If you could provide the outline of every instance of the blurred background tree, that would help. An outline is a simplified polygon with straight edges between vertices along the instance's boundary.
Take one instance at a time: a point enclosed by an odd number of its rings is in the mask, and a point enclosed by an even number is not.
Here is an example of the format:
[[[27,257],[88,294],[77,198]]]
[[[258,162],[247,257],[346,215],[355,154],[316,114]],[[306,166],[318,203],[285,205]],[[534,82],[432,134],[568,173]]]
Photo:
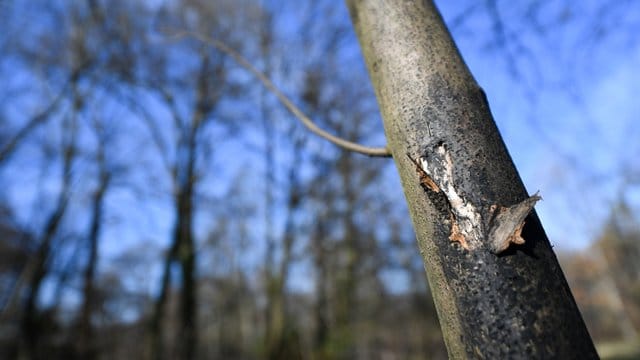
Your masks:
[[[251,60],[325,130],[368,145],[385,143],[377,107],[345,6],[328,1],[64,1],[5,1],[0,1],[0,213],[0,358],[308,358],[447,358],[399,183],[391,161],[345,152],[307,133],[248,73],[219,51],[193,38],[173,36],[184,31],[223,40]],[[546,197],[537,209],[557,249],[579,305],[602,355],[615,354],[611,342],[637,343],[640,320],[639,144],[637,67],[640,55],[636,34],[640,21],[634,2],[510,2],[462,0],[438,4],[478,82],[485,88],[499,126],[526,184]]]

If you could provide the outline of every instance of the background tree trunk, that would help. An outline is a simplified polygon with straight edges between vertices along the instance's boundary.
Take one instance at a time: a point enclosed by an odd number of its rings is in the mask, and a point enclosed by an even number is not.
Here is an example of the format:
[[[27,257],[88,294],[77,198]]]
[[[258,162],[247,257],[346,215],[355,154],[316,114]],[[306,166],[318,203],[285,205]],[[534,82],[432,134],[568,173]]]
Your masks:
[[[40,345],[41,323],[37,303],[41,293],[44,280],[49,272],[49,262],[56,237],[68,207],[71,192],[72,168],[76,155],[76,119],[72,117],[64,122],[64,130],[67,135],[63,143],[63,158],[61,178],[61,188],[57,198],[55,207],[46,221],[39,245],[36,252],[25,270],[28,280],[27,291],[21,323],[22,341],[21,356],[30,359],[36,359],[41,357],[38,351]],[[74,105],[78,105],[76,92],[74,100]]]
[[[105,161],[105,143],[101,142],[98,149],[97,160],[99,168],[98,185],[92,199],[92,207],[91,222],[88,237],[88,258],[86,267],[83,276],[83,301],[80,312],[78,342],[79,352],[84,359],[92,359],[96,358],[98,354],[98,350],[96,346],[92,321],[92,316],[96,307],[96,272],[98,263],[99,239],[104,219],[104,207],[105,199],[112,177]]]
[[[357,32],[383,117],[388,144],[397,165],[429,279],[450,358],[598,358],[595,349],[542,226],[534,213],[527,216],[524,229],[510,228],[506,251],[497,245],[502,214],[523,206],[531,206],[535,199],[526,202],[527,194],[492,118],[485,96],[464,63],[434,4],[430,1],[401,2],[397,1],[346,0]],[[522,245],[509,245],[509,241],[518,241],[520,234],[525,241]],[[421,169],[407,155],[416,160]]]

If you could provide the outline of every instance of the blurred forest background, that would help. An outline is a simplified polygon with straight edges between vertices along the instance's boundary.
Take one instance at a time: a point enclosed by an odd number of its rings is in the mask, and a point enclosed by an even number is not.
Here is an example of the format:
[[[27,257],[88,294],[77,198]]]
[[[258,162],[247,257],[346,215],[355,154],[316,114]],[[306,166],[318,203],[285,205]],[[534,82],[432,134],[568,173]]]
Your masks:
[[[248,72],[211,46],[185,33],[224,41],[252,61],[324,129],[370,146],[385,144],[377,106],[344,3],[332,1],[180,0],[0,0],[0,358],[219,359],[378,359],[447,358],[436,315],[393,162],[345,152],[308,133]],[[489,98],[498,125],[530,192],[540,191],[546,200],[536,207],[557,252],[590,331],[604,357],[614,343],[637,344],[640,321],[640,106],[640,5],[633,1],[459,1],[437,2],[466,60]]]

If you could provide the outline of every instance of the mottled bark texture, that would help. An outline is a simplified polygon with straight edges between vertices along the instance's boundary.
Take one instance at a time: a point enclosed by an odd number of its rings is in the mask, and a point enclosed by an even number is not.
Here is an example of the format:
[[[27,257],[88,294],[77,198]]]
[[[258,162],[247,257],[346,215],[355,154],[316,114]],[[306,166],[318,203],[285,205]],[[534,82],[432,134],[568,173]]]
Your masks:
[[[482,89],[478,86],[461,57],[432,1],[362,0],[347,0],[353,23],[357,33],[383,116],[388,145],[397,165],[437,308],[450,358],[514,359],[519,358],[598,358],[595,349],[548,240],[536,215],[530,212],[538,197],[529,198],[495,125]]]

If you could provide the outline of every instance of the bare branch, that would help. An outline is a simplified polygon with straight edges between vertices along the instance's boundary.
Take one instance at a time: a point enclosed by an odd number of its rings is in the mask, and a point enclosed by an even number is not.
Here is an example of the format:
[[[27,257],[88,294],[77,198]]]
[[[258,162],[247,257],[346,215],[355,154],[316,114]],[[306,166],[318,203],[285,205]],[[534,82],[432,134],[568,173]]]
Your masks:
[[[36,114],[21,128],[17,132],[13,137],[9,139],[5,145],[0,150],[0,164],[1,164],[8,160],[14,151],[19,145],[21,141],[29,135],[31,131],[41,124],[47,119],[60,103],[63,99],[67,90],[68,84],[66,84],[60,92],[48,105]]]
[[[180,32],[171,36],[171,39],[178,40],[187,37],[191,37],[211,46],[231,57],[241,66],[256,76],[267,89],[275,94],[279,101],[313,133],[325,139],[342,148],[374,157],[389,157],[392,155],[386,147],[369,147],[338,137],[327,132],[318,127],[312,120],[272,83],[272,81],[256,68],[245,58],[239,53],[221,41],[213,38],[209,38],[199,34],[190,32]]]

